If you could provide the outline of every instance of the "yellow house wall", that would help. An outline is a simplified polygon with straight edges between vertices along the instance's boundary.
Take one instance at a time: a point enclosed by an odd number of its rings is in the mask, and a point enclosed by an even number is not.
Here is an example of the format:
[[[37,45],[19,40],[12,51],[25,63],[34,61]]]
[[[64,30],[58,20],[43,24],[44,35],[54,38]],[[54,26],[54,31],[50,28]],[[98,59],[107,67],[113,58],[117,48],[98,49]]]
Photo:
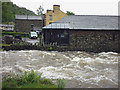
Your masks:
[[[45,23],[44,21],[45,25],[45,26],[49,24],[50,22],[54,22],[68,15],[66,15],[66,14],[59,9],[54,9],[56,10],[52,10],[45,14]],[[49,15],[52,15],[52,20],[49,20]],[[54,12],[53,13],[53,11],[54,11]]]

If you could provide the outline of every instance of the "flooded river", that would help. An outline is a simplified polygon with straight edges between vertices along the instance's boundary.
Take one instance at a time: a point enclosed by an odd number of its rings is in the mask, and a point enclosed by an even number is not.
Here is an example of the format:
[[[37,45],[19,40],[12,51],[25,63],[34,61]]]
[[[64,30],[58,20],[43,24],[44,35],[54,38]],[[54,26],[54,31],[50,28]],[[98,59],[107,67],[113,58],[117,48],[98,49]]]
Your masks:
[[[71,88],[117,88],[118,86],[118,59],[120,56],[120,54],[113,52],[109,52],[93,53],[89,53],[78,51],[63,52],[51,51],[53,52],[46,51],[42,51],[33,50],[29,51],[1,51],[0,54],[1,52],[0,58],[2,58],[2,66],[0,69],[0,73],[6,74],[10,72],[21,73],[25,71],[33,69],[38,72],[43,73],[42,76],[48,78],[55,80],[56,78],[66,79],[66,87]]]

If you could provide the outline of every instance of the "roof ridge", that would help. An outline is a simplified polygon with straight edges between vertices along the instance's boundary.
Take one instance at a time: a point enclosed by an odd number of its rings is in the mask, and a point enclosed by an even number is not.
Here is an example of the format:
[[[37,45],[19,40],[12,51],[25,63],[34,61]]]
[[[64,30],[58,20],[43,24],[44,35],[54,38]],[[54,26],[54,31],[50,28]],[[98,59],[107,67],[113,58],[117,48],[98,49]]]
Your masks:
[[[104,16],[109,17],[120,17],[120,15],[68,15],[71,16],[97,16],[106,17]]]

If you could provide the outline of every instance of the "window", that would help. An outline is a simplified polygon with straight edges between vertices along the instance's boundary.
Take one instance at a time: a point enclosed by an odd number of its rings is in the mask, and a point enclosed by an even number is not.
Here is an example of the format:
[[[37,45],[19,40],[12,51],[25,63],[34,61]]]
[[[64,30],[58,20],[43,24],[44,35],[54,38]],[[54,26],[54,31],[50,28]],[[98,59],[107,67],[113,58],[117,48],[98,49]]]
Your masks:
[[[49,24],[52,24],[52,22],[49,22]]]
[[[49,15],[49,20],[52,20],[52,15]]]
[[[61,38],[64,38],[65,37],[64,34],[61,34]]]

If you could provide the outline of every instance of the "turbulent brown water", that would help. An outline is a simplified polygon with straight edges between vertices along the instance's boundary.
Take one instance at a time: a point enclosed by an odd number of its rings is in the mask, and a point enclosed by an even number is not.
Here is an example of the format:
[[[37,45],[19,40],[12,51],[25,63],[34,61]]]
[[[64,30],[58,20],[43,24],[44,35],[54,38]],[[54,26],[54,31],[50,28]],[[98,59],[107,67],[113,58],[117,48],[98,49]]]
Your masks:
[[[3,75],[12,72],[10,71],[17,73],[21,73],[25,71],[33,69],[38,72],[43,72],[42,76],[48,78],[55,80],[56,78],[66,79],[67,83],[66,82],[66,87],[71,88],[117,88],[118,86],[118,59],[120,56],[120,54],[113,52],[108,52],[94,53],[90,53],[78,51],[62,52],[58,52],[52,51],[54,52],[44,51],[40,51],[33,50],[29,51],[1,51],[0,59],[2,59],[2,66],[0,69],[0,73],[3,73]]]

